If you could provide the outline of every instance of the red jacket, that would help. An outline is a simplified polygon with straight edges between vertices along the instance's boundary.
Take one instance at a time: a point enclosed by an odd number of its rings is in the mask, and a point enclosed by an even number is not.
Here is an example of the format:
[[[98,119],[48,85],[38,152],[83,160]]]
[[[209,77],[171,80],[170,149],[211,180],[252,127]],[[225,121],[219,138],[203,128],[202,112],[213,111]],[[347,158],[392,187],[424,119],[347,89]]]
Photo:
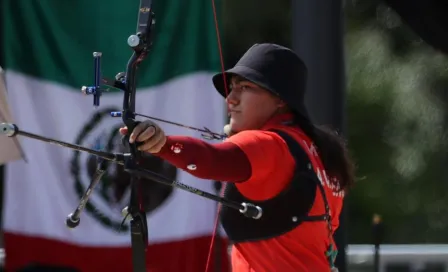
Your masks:
[[[169,136],[166,145],[158,155],[178,167],[198,177],[206,179],[235,182],[238,189],[245,197],[256,200],[263,200],[274,196],[283,190],[291,179],[294,171],[295,163],[284,140],[276,134],[266,130],[273,129],[282,130],[294,138],[308,154],[315,170],[324,187],[330,207],[332,220],[331,222],[333,231],[339,226],[339,215],[342,208],[344,193],[336,191],[326,175],[323,165],[310,139],[297,127],[287,126],[282,123],[291,119],[292,115],[282,115],[271,119],[261,130],[254,130],[244,131],[230,137],[223,143],[211,144],[189,137]],[[278,237],[262,241],[241,243],[233,246],[232,251],[232,272],[264,272],[331,271],[326,253],[333,241],[329,234],[326,222],[304,222],[292,231]],[[317,188],[316,198],[309,215],[319,215],[325,213],[323,200],[321,194]],[[197,167],[190,167],[193,163]]]

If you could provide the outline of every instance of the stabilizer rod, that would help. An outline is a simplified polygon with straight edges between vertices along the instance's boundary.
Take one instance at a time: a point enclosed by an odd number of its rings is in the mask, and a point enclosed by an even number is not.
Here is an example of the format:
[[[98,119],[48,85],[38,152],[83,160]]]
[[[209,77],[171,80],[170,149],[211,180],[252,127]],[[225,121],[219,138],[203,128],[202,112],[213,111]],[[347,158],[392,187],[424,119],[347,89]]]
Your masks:
[[[246,216],[255,219],[262,218],[262,208],[251,203],[239,203],[201,190],[168,178],[154,172],[138,167],[134,169],[126,169],[126,162],[131,158],[131,154],[127,153],[123,154],[119,153],[114,153],[99,151],[81,146],[53,139],[35,134],[20,130],[15,124],[7,123],[0,123],[0,133],[9,137],[14,137],[18,135],[58,145],[64,147],[88,153],[105,160],[112,161],[117,164],[125,166],[124,170],[133,175],[139,176],[160,183],[180,189],[217,202],[239,211]],[[86,203],[89,196],[83,200],[78,207],[79,211],[72,213],[75,214],[80,214],[85,205],[81,205],[84,201]],[[80,217],[72,217],[73,221],[76,221]],[[89,190],[88,188],[84,196],[85,196]]]

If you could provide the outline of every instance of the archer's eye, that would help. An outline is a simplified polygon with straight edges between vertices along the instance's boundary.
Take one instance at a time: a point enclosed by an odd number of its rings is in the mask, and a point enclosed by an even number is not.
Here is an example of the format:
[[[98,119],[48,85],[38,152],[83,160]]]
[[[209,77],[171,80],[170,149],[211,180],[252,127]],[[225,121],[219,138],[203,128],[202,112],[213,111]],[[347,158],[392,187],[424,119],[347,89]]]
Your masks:
[[[244,91],[247,90],[251,89],[251,86],[243,84],[241,86],[240,84],[240,89]]]

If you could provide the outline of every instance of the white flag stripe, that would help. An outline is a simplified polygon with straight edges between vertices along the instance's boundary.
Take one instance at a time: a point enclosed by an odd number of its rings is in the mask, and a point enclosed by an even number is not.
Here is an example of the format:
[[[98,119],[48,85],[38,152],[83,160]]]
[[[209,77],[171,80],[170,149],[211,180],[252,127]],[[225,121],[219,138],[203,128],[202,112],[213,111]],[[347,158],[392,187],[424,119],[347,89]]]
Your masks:
[[[6,182],[15,186],[6,186],[5,199],[4,230],[9,232],[63,240],[68,242],[85,245],[128,245],[130,241],[128,233],[118,234],[111,229],[107,229],[88,213],[83,213],[80,226],[73,230],[67,229],[64,224],[66,215],[74,210],[79,200],[74,191],[74,180],[70,172],[70,161],[74,157],[71,150],[30,139],[21,138],[25,150],[31,150],[28,164],[18,161],[8,164]],[[6,75],[14,117],[20,129],[65,141],[73,142],[85,123],[90,117],[93,110],[91,97],[87,97],[65,86],[32,78],[13,72],[7,72]],[[139,90],[137,94],[137,109],[140,113],[199,127],[206,126],[212,130],[221,131],[225,120],[223,113],[224,109],[222,97],[214,90],[211,81],[211,73],[196,73],[169,81],[162,85],[145,90]],[[150,242],[155,243],[180,239],[186,239],[211,234],[216,211],[216,203],[187,192],[175,190],[166,202],[149,216]],[[186,184],[214,193],[212,182],[197,179],[180,170],[177,179]],[[95,207],[116,220],[122,219],[121,214],[96,194],[92,199]],[[102,96],[101,108],[114,107],[121,109],[122,93]],[[168,134],[193,135],[199,137],[198,133],[169,125],[163,125]],[[106,119],[98,129],[102,127],[108,128],[121,123],[121,119],[115,119],[111,117]],[[87,176],[82,174],[85,188],[88,181]]]

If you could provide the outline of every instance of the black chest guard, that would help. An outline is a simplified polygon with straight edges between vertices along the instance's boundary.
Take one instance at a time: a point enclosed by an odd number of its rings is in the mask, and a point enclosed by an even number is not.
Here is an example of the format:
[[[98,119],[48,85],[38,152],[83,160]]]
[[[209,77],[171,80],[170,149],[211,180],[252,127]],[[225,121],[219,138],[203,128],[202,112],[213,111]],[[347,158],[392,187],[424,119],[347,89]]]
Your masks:
[[[286,133],[278,130],[272,130],[284,139],[287,144],[291,154],[294,157],[296,165],[295,172],[291,181],[285,190],[273,198],[263,201],[254,201],[246,198],[240,193],[235,185],[231,183],[226,184],[224,194],[226,198],[239,202],[245,202],[252,203],[261,207],[263,211],[261,218],[255,219],[246,217],[236,210],[223,206],[221,212],[221,222],[228,237],[233,243],[252,241],[263,240],[279,236],[292,230],[305,221],[325,221],[330,222],[329,206],[324,189],[318,178],[306,153],[298,143],[290,136]],[[323,198],[326,210],[325,214],[313,216],[309,216],[308,214],[315,200],[317,187],[321,191]]]

